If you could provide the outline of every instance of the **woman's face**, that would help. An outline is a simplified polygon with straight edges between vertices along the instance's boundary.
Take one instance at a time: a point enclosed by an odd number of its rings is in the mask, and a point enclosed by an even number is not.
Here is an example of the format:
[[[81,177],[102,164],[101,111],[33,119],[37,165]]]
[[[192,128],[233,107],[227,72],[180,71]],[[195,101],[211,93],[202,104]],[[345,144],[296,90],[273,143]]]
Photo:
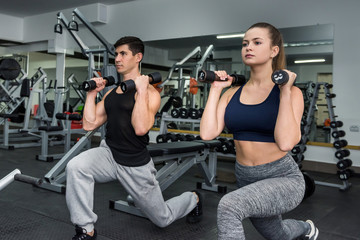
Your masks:
[[[251,66],[266,64],[269,60],[271,62],[273,57],[277,55],[279,47],[275,46],[273,48],[269,34],[270,36],[268,29],[264,28],[260,28],[254,27],[256,28],[249,29],[246,33],[243,39],[242,46],[242,58],[245,65]]]

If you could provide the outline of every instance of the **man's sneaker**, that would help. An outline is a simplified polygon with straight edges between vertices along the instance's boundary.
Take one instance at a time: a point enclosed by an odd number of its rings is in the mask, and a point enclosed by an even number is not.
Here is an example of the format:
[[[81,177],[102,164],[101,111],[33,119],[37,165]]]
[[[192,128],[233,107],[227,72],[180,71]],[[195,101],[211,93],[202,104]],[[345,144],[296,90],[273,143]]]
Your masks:
[[[80,227],[76,225],[75,227],[76,235],[71,239],[74,240],[96,240],[97,234],[96,230],[94,228],[94,232],[93,236],[88,235],[86,229]]]
[[[305,239],[308,240],[316,240],[319,234],[319,232],[318,228],[316,228],[314,224],[311,220],[308,220],[305,222],[309,223],[311,228],[309,233],[306,236],[305,234]]]
[[[192,191],[195,192],[198,197],[199,200],[195,208],[187,215],[186,220],[189,223],[196,223],[200,221],[201,221],[202,217],[202,197],[200,193],[196,191]]]

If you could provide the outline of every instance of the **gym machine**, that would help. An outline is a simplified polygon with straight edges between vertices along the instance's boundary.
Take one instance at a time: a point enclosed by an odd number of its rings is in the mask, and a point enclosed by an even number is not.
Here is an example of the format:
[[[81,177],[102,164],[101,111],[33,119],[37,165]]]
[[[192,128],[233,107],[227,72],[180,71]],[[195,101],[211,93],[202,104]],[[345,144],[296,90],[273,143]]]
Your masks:
[[[296,160],[299,166],[304,159],[303,153],[306,151],[306,144],[309,139],[309,136],[314,119],[314,114],[316,110],[316,104],[318,97],[320,88],[323,88],[325,93],[326,103],[329,114],[330,122],[331,134],[335,141],[334,141],[333,145],[336,150],[335,156],[338,160],[337,164],[338,170],[337,174],[342,182],[342,184],[336,184],[325,182],[319,181],[315,181],[315,184],[326,186],[339,188],[339,190],[343,191],[347,190],[351,187],[351,183],[347,180],[353,175],[353,170],[348,167],[352,167],[352,161],[349,159],[344,159],[350,155],[350,151],[348,149],[344,149],[347,145],[347,141],[341,138],[345,136],[345,131],[337,129],[343,126],[342,122],[337,120],[334,111],[335,106],[333,106],[332,99],[337,96],[329,90],[333,87],[333,85],[325,82],[318,82],[316,83],[311,83],[310,86],[313,90],[310,94],[309,92],[310,103],[306,112],[306,116],[303,119],[301,124],[302,132],[302,136],[300,142],[291,151],[295,160]]]
[[[83,15],[77,8],[72,11],[72,20],[73,21],[69,22],[61,11],[57,15],[57,23],[54,27],[54,33],[62,34],[63,25],[65,27],[76,42],[80,48],[83,55],[89,59],[88,69],[89,79],[95,76],[99,77],[98,72],[101,72],[101,76],[113,76],[118,83],[118,79],[115,67],[113,65],[109,65],[109,54],[115,56],[115,50],[113,45],[106,41],[106,40],[94,27]],[[78,24],[75,20],[75,16],[79,19],[90,32],[94,35],[96,39],[100,41],[104,48],[98,48],[90,49],[81,39],[77,33],[79,30]],[[100,70],[95,68],[95,62],[94,58],[95,54],[102,54],[103,58],[103,66]]]
[[[77,99],[76,97],[76,101],[71,104],[72,108],[75,109],[80,105],[84,105],[85,103],[86,96],[84,92],[81,88],[81,86],[73,73],[68,77],[67,81],[68,83],[73,89],[76,93],[78,97]],[[71,100],[70,94],[70,90],[68,93],[67,101],[69,101],[69,103],[66,103],[70,105],[70,98]]]
[[[183,106],[183,102],[185,90],[185,83],[189,78],[184,77],[184,70],[188,70],[191,71],[192,75],[195,76],[195,81],[199,80],[198,79],[198,75],[199,71],[203,68],[204,63],[209,57],[212,53],[213,49],[213,45],[209,45],[205,52],[199,60],[195,62],[191,62],[189,61],[193,56],[197,56],[201,54],[201,50],[200,46],[195,48],[187,55],[180,61],[176,63],[172,66],[166,79],[162,83],[157,86],[162,89],[169,81],[174,80],[178,80],[178,89],[169,99],[167,103],[166,102],[161,112],[161,118],[163,117],[168,118],[168,112],[173,105],[173,110]],[[190,99],[190,105],[189,103],[190,108],[195,108],[195,95]],[[189,121],[191,124],[191,130],[194,130],[194,124],[197,121]],[[175,71],[179,72],[178,73],[178,77],[173,76]],[[178,120],[174,118],[174,121]]]
[[[47,85],[45,83],[47,76],[46,74],[40,67],[37,72],[33,76],[31,79],[24,78],[21,83],[20,100],[12,100],[10,105],[17,105],[24,104],[26,99],[27,99],[26,107],[23,124],[20,129],[9,129],[9,121],[4,121],[4,128],[3,139],[2,143],[0,147],[6,149],[10,149],[26,147],[40,146],[39,140],[41,136],[34,134],[38,132],[38,129],[30,128],[30,124],[32,105],[32,101],[34,97],[36,91],[35,90],[41,83],[43,87]],[[38,115],[37,121],[40,121],[45,118],[45,110],[42,104],[39,104]],[[9,109],[10,116],[5,115],[5,117],[10,117],[16,108],[10,107]],[[20,141],[24,143],[12,143],[15,142],[20,142]],[[39,101],[44,99],[43,98],[39,98]],[[36,125],[40,126],[40,122]]]
[[[63,27],[65,27],[80,48],[83,55],[89,59],[88,67],[88,80],[94,77],[107,76],[112,76],[115,80],[115,84],[119,83],[118,75],[115,66],[109,64],[109,55],[115,56],[115,50],[114,46],[107,41],[96,29],[85,17],[76,7],[72,12],[72,21],[69,22],[65,16],[62,12],[58,12],[57,17],[57,22],[54,27],[54,33],[62,34]],[[103,48],[95,48],[91,49],[84,43],[78,34],[79,28],[79,24],[76,22],[75,17],[81,21],[86,29],[88,29],[95,38],[102,44]],[[95,68],[95,55],[102,56],[102,68],[99,69]],[[105,87],[104,91],[98,94],[98,100],[100,100],[103,95],[108,90],[114,86]],[[105,133],[103,127],[97,130],[98,132],[99,130],[103,139]]]

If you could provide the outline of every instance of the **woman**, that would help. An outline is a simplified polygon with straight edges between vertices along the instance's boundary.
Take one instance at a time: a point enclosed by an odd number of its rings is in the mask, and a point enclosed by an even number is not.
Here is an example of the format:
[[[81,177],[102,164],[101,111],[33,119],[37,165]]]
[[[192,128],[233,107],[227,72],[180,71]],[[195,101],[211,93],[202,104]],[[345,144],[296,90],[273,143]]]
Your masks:
[[[239,189],[225,195],[221,200],[218,207],[218,239],[245,239],[242,223],[243,219],[249,217],[256,229],[267,239],[289,240],[299,237],[313,240],[317,238],[318,232],[312,221],[282,220],[281,214],[285,213],[295,208],[303,199],[305,188],[304,178],[296,163],[288,153],[299,141],[301,137],[300,122],[303,112],[304,104],[301,91],[293,85],[296,77],[295,73],[285,70],[289,76],[289,80],[286,84],[279,86],[274,84],[271,79],[272,71],[285,68],[285,57],[282,37],[278,29],[267,23],[256,23],[248,29],[243,40],[242,49],[242,58],[244,63],[251,68],[250,80],[243,86],[230,88],[221,97],[222,89],[231,85],[230,76],[224,71],[215,71],[222,81],[214,81],[211,86],[210,92],[200,125],[200,134],[203,140],[213,139],[221,133],[225,126],[233,133],[236,151],[236,161],[235,172]]]

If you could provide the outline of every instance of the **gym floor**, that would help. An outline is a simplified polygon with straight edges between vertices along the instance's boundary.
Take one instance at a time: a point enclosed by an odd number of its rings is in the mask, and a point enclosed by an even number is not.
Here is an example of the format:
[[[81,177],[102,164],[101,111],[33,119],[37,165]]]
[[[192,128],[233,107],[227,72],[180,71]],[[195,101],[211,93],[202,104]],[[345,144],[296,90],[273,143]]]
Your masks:
[[[74,227],[70,221],[64,195],[52,192],[19,182],[13,182],[0,192],[0,239],[11,240],[27,239],[50,240],[58,240],[71,239],[74,234]],[[206,240],[217,239],[216,214],[217,205],[223,194],[200,190],[204,197],[204,213],[203,220],[196,224],[187,224],[185,218],[178,220],[165,228],[159,228],[146,219],[115,210],[109,209],[109,200],[125,200],[127,195],[121,185],[116,182],[97,184],[95,188],[95,199],[94,208],[99,217],[96,225],[99,240],[122,239],[146,240],[177,239],[202,239]],[[338,188],[316,185],[315,193],[309,198],[302,202],[297,208],[282,217],[286,218],[293,218],[303,220],[309,219],[313,220],[320,231],[319,240],[360,240],[360,178],[355,177],[350,179],[352,186],[347,192],[341,192]],[[43,177],[57,162],[44,162],[35,160],[35,155],[40,153],[40,148],[35,147],[11,150],[0,150],[0,179],[16,168],[18,168],[25,174],[36,177]],[[165,199],[178,195],[185,191],[194,190],[197,182],[202,181],[200,173],[195,165],[163,193]],[[218,163],[218,176],[217,183],[222,186],[227,186],[228,192],[236,189],[235,180],[233,172],[234,162],[220,159]],[[335,174],[308,172],[316,181],[320,181],[341,184]],[[253,227],[247,218],[243,223],[248,240],[264,240]]]

